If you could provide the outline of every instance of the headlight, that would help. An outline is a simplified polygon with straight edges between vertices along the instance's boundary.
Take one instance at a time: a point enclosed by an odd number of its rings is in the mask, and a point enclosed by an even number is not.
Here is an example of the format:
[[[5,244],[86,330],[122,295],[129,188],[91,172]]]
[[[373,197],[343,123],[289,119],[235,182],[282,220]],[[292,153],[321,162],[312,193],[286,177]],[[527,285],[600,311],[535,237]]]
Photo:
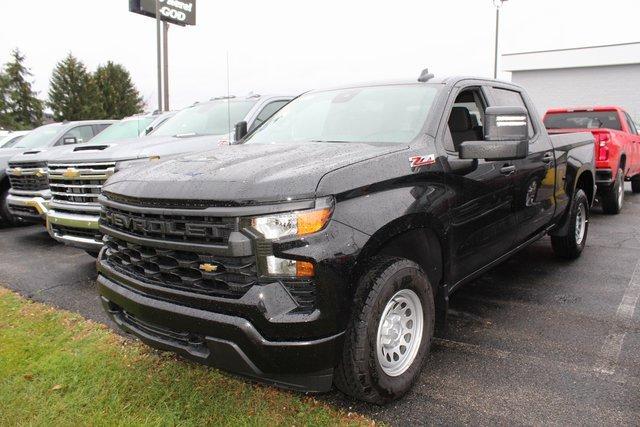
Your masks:
[[[289,212],[253,218],[251,221],[253,228],[262,234],[264,238],[270,240],[290,236],[303,236],[320,231],[325,228],[332,214],[332,207],[324,207],[319,209]],[[315,272],[313,262],[281,258],[272,255],[268,255],[265,260],[266,274],[272,276],[283,276],[304,278],[313,277]]]
[[[301,211],[258,217],[252,219],[252,226],[263,235],[267,239],[275,239],[288,236],[301,236],[322,230],[326,225],[331,216],[332,209],[329,207],[315,210]]]

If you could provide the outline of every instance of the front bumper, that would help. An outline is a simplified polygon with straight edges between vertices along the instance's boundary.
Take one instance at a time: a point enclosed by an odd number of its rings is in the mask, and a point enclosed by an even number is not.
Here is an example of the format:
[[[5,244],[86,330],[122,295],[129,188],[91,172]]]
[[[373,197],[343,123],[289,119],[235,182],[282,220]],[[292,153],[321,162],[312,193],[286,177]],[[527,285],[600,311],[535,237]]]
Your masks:
[[[299,391],[322,392],[330,389],[337,358],[342,348],[343,336],[350,313],[352,292],[349,276],[355,257],[366,237],[356,230],[332,220],[325,230],[306,238],[302,245],[295,242],[273,246],[274,254],[314,260],[317,269],[314,278],[314,305],[311,311],[299,311],[300,302],[287,284],[287,280],[262,277],[240,297],[232,298],[213,294],[209,295],[157,284],[127,273],[111,261],[106,252],[111,249],[111,243],[100,254],[97,266],[99,291],[107,313],[124,331],[134,334],[153,347],[174,351],[190,359],[237,374]],[[168,243],[150,239],[143,240],[130,236],[113,236],[114,231],[106,227],[104,232],[111,238],[128,238],[140,245],[163,245]]]
[[[42,196],[29,196],[10,193],[7,198],[8,209],[11,214],[26,221],[31,222],[42,223],[45,221],[49,206],[50,199]]]
[[[99,215],[92,215],[84,213],[74,213],[59,211],[52,209],[46,214],[47,224],[47,229],[52,238],[67,245],[94,252],[98,252],[102,248],[103,244],[99,230]]]
[[[257,379],[280,386],[301,391],[320,392],[328,391],[331,387],[337,349],[342,347],[343,333],[317,339],[293,341],[271,341],[262,336],[251,322],[241,317],[194,308],[145,296],[112,281],[100,273],[98,280],[102,303],[109,316],[121,329],[138,337],[150,346],[175,352],[187,358],[243,376]],[[250,304],[252,299],[270,299],[271,293],[278,294],[280,290],[274,286],[244,298],[246,304]]]

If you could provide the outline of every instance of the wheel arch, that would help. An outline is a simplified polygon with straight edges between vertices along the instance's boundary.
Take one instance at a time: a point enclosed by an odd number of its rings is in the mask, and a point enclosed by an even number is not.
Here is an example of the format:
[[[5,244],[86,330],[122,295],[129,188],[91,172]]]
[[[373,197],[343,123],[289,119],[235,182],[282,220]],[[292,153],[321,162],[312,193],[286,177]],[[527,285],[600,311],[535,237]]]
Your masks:
[[[575,186],[574,192],[579,188],[584,190],[588,198],[590,205],[594,204],[595,196],[595,180],[593,175],[590,170],[584,170],[578,175]]]
[[[367,242],[358,256],[354,272],[356,280],[367,270],[368,260],[378,255],[395,256],[408,259],[420,265],[425,272],[431,284],[434,297],[438,301],[438,296],[442,290],[442,286],[444,275],[445,259],[444,244],[445,240],[442,226],[440,222],[426,214],[411,214],[394,220],[387,224],[375,233]]]

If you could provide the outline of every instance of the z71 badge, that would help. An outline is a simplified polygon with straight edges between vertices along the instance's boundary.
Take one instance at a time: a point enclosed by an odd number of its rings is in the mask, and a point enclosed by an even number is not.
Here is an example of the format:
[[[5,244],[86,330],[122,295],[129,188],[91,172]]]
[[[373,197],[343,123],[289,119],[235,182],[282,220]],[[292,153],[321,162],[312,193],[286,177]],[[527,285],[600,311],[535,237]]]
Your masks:
[[[411,168],[414,168],[422,166],[434,164],[436,162],[435,155],[436,154],[430,154],[426,156],[414,156],[409,158]]]

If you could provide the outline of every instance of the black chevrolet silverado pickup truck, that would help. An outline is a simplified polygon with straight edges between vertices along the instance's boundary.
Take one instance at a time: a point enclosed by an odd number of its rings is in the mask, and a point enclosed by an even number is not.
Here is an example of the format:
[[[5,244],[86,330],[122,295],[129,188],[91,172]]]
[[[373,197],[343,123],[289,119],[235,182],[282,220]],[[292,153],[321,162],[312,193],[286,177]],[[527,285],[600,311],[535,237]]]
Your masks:
[[[235,145],[122,170],[108,180],[102,192],[100,230],[107,236],[98,260],[99,289],[104,307],[117,325],[154,347],[175,351],[186,357],[238,374],[299,390],[321,392],[335,386],[353,397],[380,404],[403,396],[417,378],[430,347],[436,320],[445,320],[450,295],[461,286],[548,233],[555,253],[567,259],[578,257],[586,244],[589,210],[594,198],[593,138],[591,134],[548,135],[524,89],[500,81],[471,78],[436,79],[424,72],[417,82],[373,84],[309,92],[297,98]],[[239,138],[245,133],[241,122],[236,129]]]

